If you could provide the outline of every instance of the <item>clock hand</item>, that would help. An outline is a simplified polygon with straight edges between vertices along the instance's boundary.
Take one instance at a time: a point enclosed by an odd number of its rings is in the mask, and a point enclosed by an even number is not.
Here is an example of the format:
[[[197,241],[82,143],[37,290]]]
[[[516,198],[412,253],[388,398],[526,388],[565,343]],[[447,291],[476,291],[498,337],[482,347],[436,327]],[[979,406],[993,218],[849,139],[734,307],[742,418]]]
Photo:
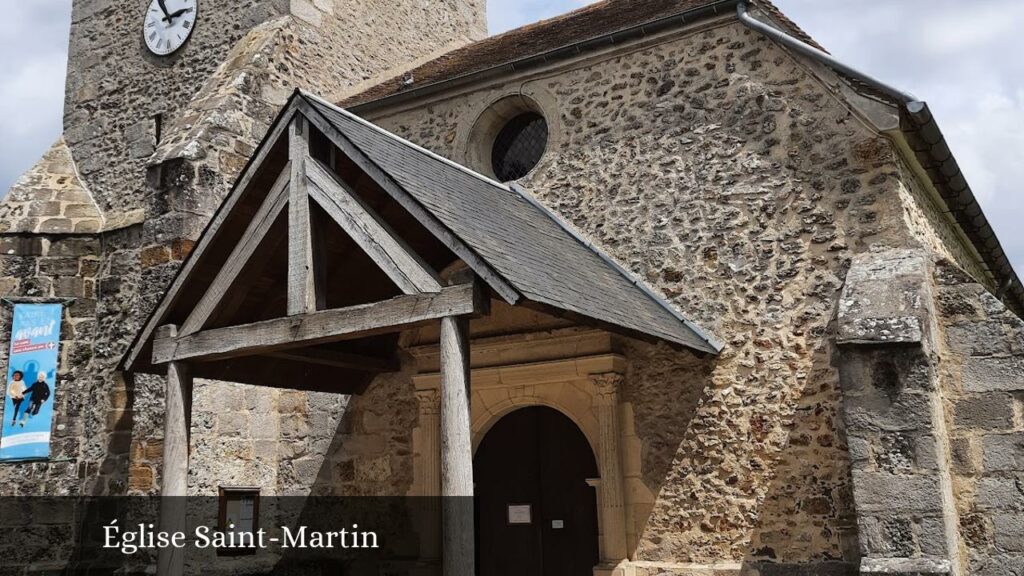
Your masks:
[[[167,15],[163,20],[169,22],[178,17],[184,14],[191,12],[193,8],[185,8],[177,10],[173,13]]]
[[[165,20],[169,18],[170,17],[169,12],[167,8],[165,0],[157,0],[157,2],[160,8],[163,12],[165,16]]]

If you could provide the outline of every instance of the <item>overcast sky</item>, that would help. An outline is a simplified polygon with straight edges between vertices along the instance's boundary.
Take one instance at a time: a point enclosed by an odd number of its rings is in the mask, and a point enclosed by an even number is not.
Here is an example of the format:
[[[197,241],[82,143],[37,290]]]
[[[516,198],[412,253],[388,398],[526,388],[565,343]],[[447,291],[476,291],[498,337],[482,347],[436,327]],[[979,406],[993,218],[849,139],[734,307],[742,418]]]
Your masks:
[[[781,9],[835,55],[928,101],[967,177],[1019,273],[1024,276],[1024,196],[1018,191],[1024,181],[1024,58],[1024,1],[1012,0],[774,0]],[[0,0],[5,8],[0,24],[0,196],[48,147],[60,133],[67,42],[71,0]],[[489,0],[490,31],[498,32],[561,13],[588,3],[580,0]]]

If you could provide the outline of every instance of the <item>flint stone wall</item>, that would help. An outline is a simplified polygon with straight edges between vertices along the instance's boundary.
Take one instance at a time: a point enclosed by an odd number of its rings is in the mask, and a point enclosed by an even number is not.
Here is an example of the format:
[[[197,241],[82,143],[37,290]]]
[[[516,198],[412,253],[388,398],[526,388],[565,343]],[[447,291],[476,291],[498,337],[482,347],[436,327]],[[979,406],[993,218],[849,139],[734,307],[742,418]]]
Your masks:
[[[643,522],[636,560],[665,563],[854,561],[859,558],[847,445],[839,431],[840,399],[832,319],[851,256],[876,245],[918,245],[919,237],[907,228],[900,190],[904,185],[894,146],[860,119],[815,74],[767,39],[732,22],[696,32],[659,39],[550,70],[469,88],[401,109],[373,111],[368,118],[431,150],[487,172],[472,159],[489,155],[472,149],[474,125],[488,107],[505,97],[522,94],[542,109],[551,130],[548,148],[538,167],[520,183],[672,301],[689,316],[728,342],[685,430],[665,430],[656,418],[638,426],[646,470],[656,470],[667,449],[672,464],[654,479],[644,474],[657,498]],[[653,441],[673,437],[675,445],[650,452]],[[665,397],[652,395],[628,398],[641,406]],[[668,384],[644,381],[627,384],[649,390]]]

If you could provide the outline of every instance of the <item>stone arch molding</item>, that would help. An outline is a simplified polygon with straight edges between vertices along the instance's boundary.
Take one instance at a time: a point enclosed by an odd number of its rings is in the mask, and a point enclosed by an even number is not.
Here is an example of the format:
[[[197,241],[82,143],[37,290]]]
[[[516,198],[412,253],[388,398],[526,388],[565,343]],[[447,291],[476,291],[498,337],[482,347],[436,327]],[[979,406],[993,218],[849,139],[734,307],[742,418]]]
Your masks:
[[[532,83],[514,87],[497,90],[474,103],[465,116],[471,121],[460,124],[469,128],[461,128],[456,140],[454,157],[462,160],[463,164],[494,178],[494,173],[490,158],[492,146],[499,132],[509,120],[521,113],[531,111],[539,113],[544,117],[548,127],[548,137],[547,148],[534,171],[543,165],[550,157],[552,151],[557,149],[561,138],[561,120],[556,98],[546,90]]]
[[[485,436],[495,424],[505,416],[518,409],[538,406],[552,408],[567,417],[574,422],[586,438],[596,461],[599,460],[598,424],[593,414],[587,413],[580,413],[577,406],[559,401],[554,394],[542,393],[536,394],[526,394],[513,396],[492,406],[488,406],[483,414],[473,414],[472,428],[473,432],[472,443],[474,456]]]
[[[503,417],[517,409],[534,406],[544,406],[557,410],[572,420],[586,437],[598,464],[599,476],[591,481],[597,492],[599,516],[599,543],[601,563],[594,573],[606,574],[628,559],[627,532],[627,494],[623,471],[625,435],[634,433],[624,429],[619,394],[625,379],[626,360],[622,356],[610,353],[580,358],[471,369],[472,443],[475,453],[486,433]],[[413,377],[419,401],[419,425],[413,432],[414,472],[413,495],[434,495],[440,493],[439,373],[422,373]]]

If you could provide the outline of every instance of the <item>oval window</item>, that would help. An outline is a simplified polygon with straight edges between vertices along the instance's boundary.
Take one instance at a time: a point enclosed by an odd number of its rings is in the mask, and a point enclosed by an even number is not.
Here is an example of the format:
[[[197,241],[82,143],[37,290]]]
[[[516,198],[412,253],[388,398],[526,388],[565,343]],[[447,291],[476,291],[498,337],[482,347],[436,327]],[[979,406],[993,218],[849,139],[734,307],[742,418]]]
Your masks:
[[[503,182],[516,180],[524,176],[538,164],[546,148],[548,137],[547,123],[542,115],[532,111],[520,114],[511,119],[501,130],[496,137],[492,150],[492,168],[497,179]]]

